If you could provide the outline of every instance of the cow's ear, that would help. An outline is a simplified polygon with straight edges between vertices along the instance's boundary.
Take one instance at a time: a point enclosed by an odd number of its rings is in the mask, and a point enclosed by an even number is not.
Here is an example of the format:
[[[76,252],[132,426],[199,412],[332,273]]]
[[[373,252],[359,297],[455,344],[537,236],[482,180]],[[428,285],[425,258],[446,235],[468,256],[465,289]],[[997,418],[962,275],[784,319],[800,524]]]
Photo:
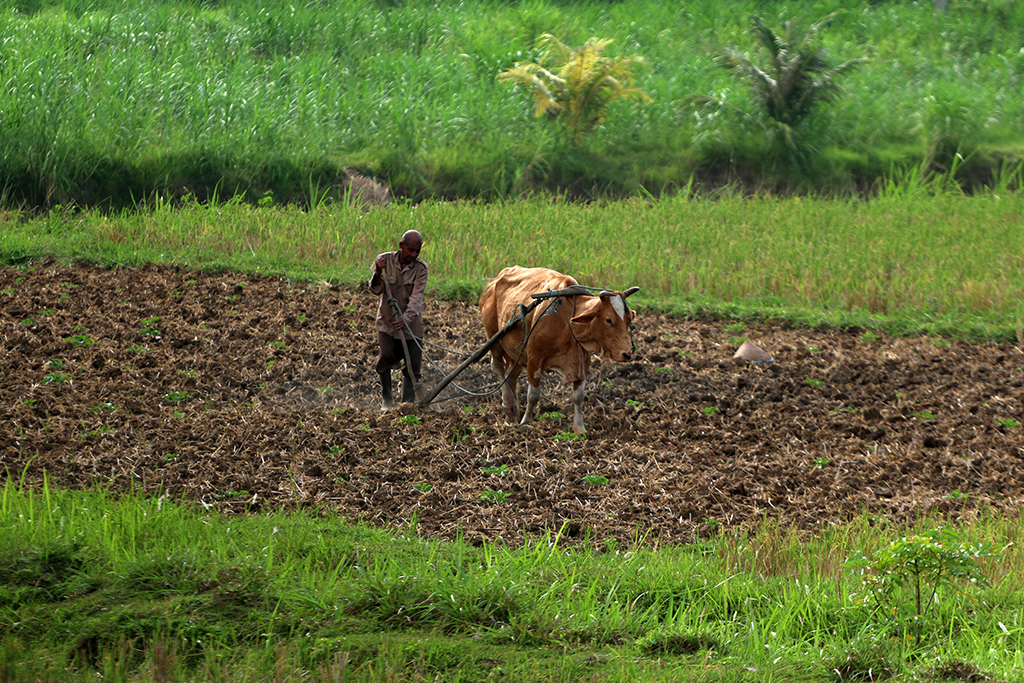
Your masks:
[[[584,325],[590,324],[594,320],[595,314],[585,313],[576,316],[571,319],[571,323],[575,324]]]
[[[630,309],[630,318],[632,320],[630,321],[635,320],[636,316],[637,315],[635,310]]]
[[[576,314],[570,322],[583,325],[591,323],[596,316],[600,312],[602,305],[602,300],[599,298],[591,298],[583,300],[577,300],[581,302],[577,307]]]

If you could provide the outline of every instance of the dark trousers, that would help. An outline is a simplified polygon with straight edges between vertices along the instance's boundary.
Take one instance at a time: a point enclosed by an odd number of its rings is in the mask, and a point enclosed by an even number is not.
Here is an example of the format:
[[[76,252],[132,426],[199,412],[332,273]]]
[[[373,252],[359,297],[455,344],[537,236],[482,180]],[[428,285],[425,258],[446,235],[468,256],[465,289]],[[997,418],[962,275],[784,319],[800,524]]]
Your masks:
[[[383,374],[402,365],[404,374],[408,374],[408,369],[404,367],[405,356],[401,339],[397,339],[383,332],[378,332],[378,339],[380,354],[375,366],[377,374]],[[413,372],[418,381],[421,375],[422,351],[418,344],[413,340],[406,340]]]

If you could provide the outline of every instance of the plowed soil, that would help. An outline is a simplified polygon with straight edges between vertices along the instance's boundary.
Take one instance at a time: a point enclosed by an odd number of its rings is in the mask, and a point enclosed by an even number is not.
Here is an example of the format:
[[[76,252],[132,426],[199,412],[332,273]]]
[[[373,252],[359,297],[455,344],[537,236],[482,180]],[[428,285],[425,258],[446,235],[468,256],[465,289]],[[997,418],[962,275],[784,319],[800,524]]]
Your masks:
[[[1015,515],[1024,499],[1024,354],[1016,345],[974,344],[931,338],[889,338],[854,329],[793,329],[771,324],[674,318],[640,310],[634,335],[641,359],[625,365],[596,359],[586,393],[587,440],[572,439],[570,393],[551,376],[543,385],[542,418],[527,426],[505,424],[486,358],[468,367],[436,404],[423,408],[408,403],[382,413],[375,373],[374,297],[364,291],[232,273],[211,274],[154,266],[125,270],[41,266],[31,270],[0,268],[0,472],[38,486],[46,473],[51,485],[163,494],[237,513],[304,507],[377,525],[404,525],[415,515],[420,533],[518,541],[562,528],[564,542],[631,541],[639,532],[662,542],[689,542],[723,530],[754,527],[766,518],[808,533],[867,512],[903,522],[925,513],[957,518],[986,510]],[[424,377],[430,387],[485,341],[478,311],[471,303],[427,301],[427,355],[439,366]],[[731,358],[744,337],[771,354],[773,363],[751,363]]]

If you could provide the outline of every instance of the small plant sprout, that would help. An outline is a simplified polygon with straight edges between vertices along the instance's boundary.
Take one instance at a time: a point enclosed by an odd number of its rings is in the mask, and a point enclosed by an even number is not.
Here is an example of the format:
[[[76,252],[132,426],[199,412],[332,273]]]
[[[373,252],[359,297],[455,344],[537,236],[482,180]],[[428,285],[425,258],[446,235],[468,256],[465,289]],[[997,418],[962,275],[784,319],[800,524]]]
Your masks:
[[[45,366],[52,370],[63,370],[66,364],[66,360],[62,358],[54,358],[46,361]]]
[[[587,475],[582,477],[582,481],[588,485],[597,487],[600,486],[604,486],[608,484],[610,480],[606,477],[601,475]]]
[[[480,495],[480,499],[488,503],[496,505],[507,502],[508,498],[508,494],[502,491],[492,491],[485,491]]]
[[[413,486],[413,489],[419,492],[423,493],[427,493],[433,490],[433,486],[428,483],[418,483]]]
[[[629,406],[639,408],[643,406],[643,402],[631,399],[628,399],[624,402]]]
[[[947,495],[947,499],[956,500],[964,500],[969,499],[970,495],[962,492],[958,489],[955,489]]]
[[[1021,425],[1018,421],[1013,418],[996,418],[997,423],[1005,430],[1013,430],[1017,429]]]
[[[371,433],[373,431],[372,430],[368,425],[364,424],[360,424],[357,428],[367,433]]]
[[[737,334],[742,332],[746,330],[746,324],[739,322],[728,325],[722,330],[729,334]]]
[[[935,415],[929,411],[920,411],[913,413],[915,417],[920,420],[930,420],[935,418]]]
[[[718,410],[717,406],[706,406],[702,408],[702,413],[706,415],[712,416],[717,414]]]
[[[749,340],[749,337],[743,336],[733,336],[729,338],[729,344],[736,346],[740,346],[745,342]]]
[[[583,441],[587,439],[587,435],[566,431],[555,435],[554,439],[560,442]]]
[[[925,620],[932,605],[936,604],[940,590],[947,588],[960,592],[958,585],[964,583],[984,588],[990,587],[977,563],[978,559],[999,557],[990,542],[962,543],[955,533],[947,528],[939,528],[897,539],[870,556],[858,550],[847,560],[846,565],[860,575],[865,593],[857,598],[857,602],[869,610],[873,617],[887,621],[894,627],[904,626],[901,617],[906,611],[905,597],[912,597],[913,605],[909,618],[916,642],[920,644]],[[905,589],[912,591],[910,596],[905,596]]]
[[[407,414],[409,415],[404,415],[399,418],[398,422],[403,425],[418,425],[422,423],[422,419],[420,416],[413,414]]]
[[[128,347],[127,346],[127,350],[138,355],[144,355],[150,351],[149,347],[138,345],[132,345]]]
[[[563,419],[566,417],[563,413],[556,411],[549,411],[551,412],[546,412],[538,416],[537,420],[550,420],[555,421]]]
[[[94,344],[94,340],[86,334],[75,334],[65,338],[66,341],[77,347],[82,348],[90,346]]]
[[[481,472],[488,475],[499,476],[503,476],[507,473],[508,469],[507,464],[503,464],[499,466],[491,466],[479,468]]]
[[[810,345],[806,347],[808,352],[812,354],[816,354],[820,352],[820,348],[815,345]]]
[[[186,401],[191,398],[187,391],[170,391],[164,395],[163,398],[168,401],[174,403],[178,403]]]
[[[279,349],[283,349],[286,347],[286,343],[283,341],[273,341],[268,344],[269,347]]]
[[[109,402],[105,402],[90,408],[90,412],[97,413],[109,412],[113,412],[119,409],[121,407],[119,405]]]
[[[876,333],[868,331],[860,335],[860,341],[865,344],[870,344],[875,342],[879,340],[880,336]]]
[[[62,385],[70,381],[70,376],[65,373],[52,372],[45,375],[43,379],[43,384],[47,385],[56,386]]]
[[[830,459],[823,457],[818,457],[813,460],[813,467],[816,469],[824,469],[830,465]]]
[[[803,381],[807,384],[815,388],[820,388],[825,383],[821,380],[814,378],[807,378]]]

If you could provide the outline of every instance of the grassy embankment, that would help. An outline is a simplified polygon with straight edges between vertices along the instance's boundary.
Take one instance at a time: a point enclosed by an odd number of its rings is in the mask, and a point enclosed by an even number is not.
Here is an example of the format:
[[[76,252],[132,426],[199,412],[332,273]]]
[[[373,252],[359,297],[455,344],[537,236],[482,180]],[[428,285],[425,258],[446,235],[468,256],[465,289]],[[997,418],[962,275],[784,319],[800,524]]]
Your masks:
[[[405,229],[420,229],[428,238],[423,257],[431,264],[433,296],[474,300],[485,281],[507,265],[545,266],[571,274],[584,284],[621,289],[638,285],[637,305],[694,316],[771,317],[808,325],[862,325],[901,334],[935,334],[975,340],[1015,340],[1024,325],[1024,193],[965,195],[921,191],[895,194],[868,202],[796,198],[787,200],[723,198],[711,201],[671,198],[578,205],[558,202],[440,203],[390,207],[365,214],[338,206],[305,211],[292,208],[253,207],[238,203],[115,214],[54,212],[37,218],[10,213],[1,218],[0,262],[17,263],[45,257],[119,265],[162,262],[201,268],[227,268],[354,283],[365,278],[368,263],[377,252],[392,249]]]
[[[12,475],[0,495],[0,670],[4,680],[207,681],[429,681],[839,681],[859,680],[934,681],[1018,680],[1024,667],[1022,555],[1007,543],[1020,543],[1021,522],[982,517],[960,532],[962,541],[992,542],[1002,557],[969,561],[993,587],[952,580],[928,599],[934,582],[925,576],[926,613],[916,622],[912,584],[897,592],[890,603],[897,611],[875,611],[857,574],[843,565],[856,550],[875,558],[904,532],[867,518],[809,541],[767,524],[755,537],[724,536],[687,548],[608,547],[602,552],[561,549],[555,536],[518,548],[425,540],[414,533],[395,536],[308,513],[228,517],[161,499],[113,499],[102,492],[24,491]],[[947,542],[934,557],[949,560],[960,546]]]
[[[339,193],[335,185],[345,165],[385,180],[404,198],[508,198],[540,190],[616,196],[671,192],[692,182],[715,188],[730,180],[775,190],[799,189],[842,194],[877,188],[884,177],[918,168],[949,174],[970,187],[1012,176],[1021,155],[1022,91],[1024,7],[1011,2],[956,2],[941,16],[927,3],[832,2],[826,8],[801,2],[760,3],[750,0],[713,3],[615,2],[346,2],[342,12],[334,4],[228,0],[216,3],[25,1],[1,9],[0,198],[6,206],[127,205],[153,198],[235,196],[316,203]],[[771,26],[790,19],[806,27],[833,9],[839,14],[820,39],[835,62],[864,57],[870,61],[838,80],[848,94],[825,106],[799,131],[795,150],[773,142],[747,85],[713,63],[721,48],[735,46],[762,64],[749,30],[749,14],[760,13]],[[593,36],[614,40],[608,56],[641,55],[649,65],[636,82],[654,102],[613,104],[603,126],[579,147],[570,149],[554,127],[532,117],[530,98],[495,77],[518,61],[539,59],[534,40],[547,31],[574,46]],[[698,110],[686,103],[691,96],[715,96],[727,106]]]

